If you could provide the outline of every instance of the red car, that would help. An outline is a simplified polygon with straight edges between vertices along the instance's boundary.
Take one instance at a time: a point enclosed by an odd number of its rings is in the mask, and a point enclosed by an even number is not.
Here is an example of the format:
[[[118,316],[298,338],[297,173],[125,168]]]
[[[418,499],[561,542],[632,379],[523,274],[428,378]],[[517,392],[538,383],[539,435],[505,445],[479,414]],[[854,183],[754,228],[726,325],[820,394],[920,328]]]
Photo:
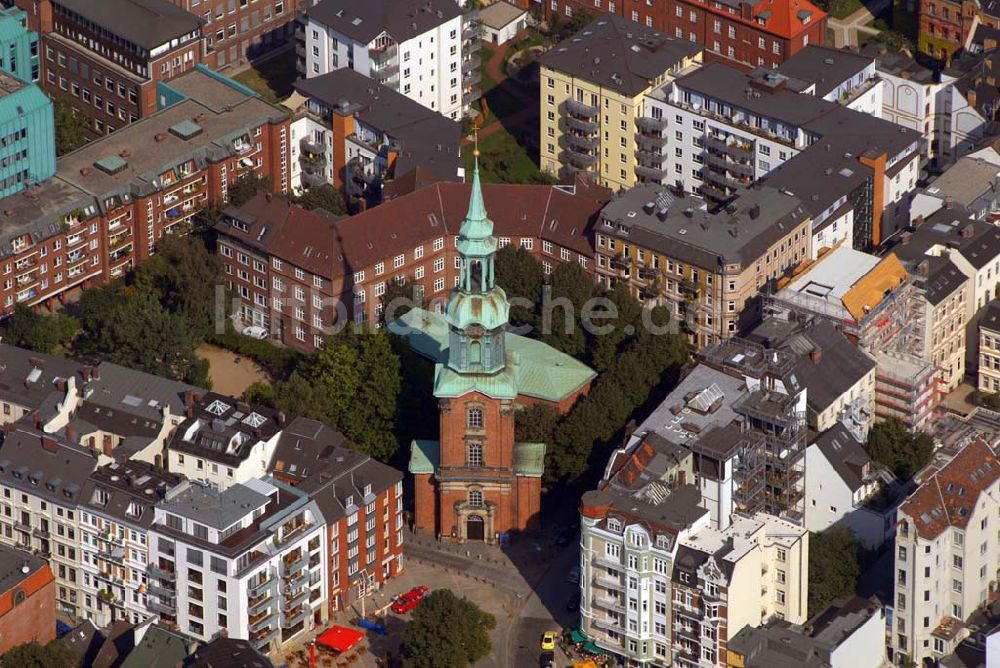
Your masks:
[[[392,606],[392,612],[399,614],[404,614],[413,610],[420,602],[429,590],[427,586],[417,586],[404,594],[397,596]]]

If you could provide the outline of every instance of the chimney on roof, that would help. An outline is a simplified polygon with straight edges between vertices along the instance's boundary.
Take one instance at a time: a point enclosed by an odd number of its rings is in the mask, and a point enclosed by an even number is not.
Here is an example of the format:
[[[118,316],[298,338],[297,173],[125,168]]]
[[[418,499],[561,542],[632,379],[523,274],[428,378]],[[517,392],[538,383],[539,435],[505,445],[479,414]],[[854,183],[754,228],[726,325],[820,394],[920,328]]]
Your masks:
[[[953,199],[950,195],[945,197],[944,206],[945,209],[952,209],[953,207]]]
[[[72,424],[67,424],[65,428],[65,437],[68,442],[75,442],[75,430]]]
[[[924,259],[917,266],[917,273],[926,276],[929,272],[929,260]]]
[[[912,233],[908,232],[904,232],[901,236],[901,245],[910,245],[912,238]]]
[[[284,412],[279,411],[277,414],[277,421],[280,426],[284,426],[286,422],[286,416]]]
[[[42,419],[40,414],[38,411],[34,411],[32,415],[35,429],[40,430],[42,427]]]
[[[822,359],[822,349],[816,345],[810,352],[810,358],[813,363],[818,365]]]
[[[92,379],[95,380],[100,380],[101,376],[101,373],[99,367],[92,367]]]
[[[154,136],[154,140],[158,143],[160,143],[166,139],[167,137],[166,133],[156,133]]]
[[[924,223],[924,216],[921,214],[916,217],[912,223],[914,227],[918,227]]]
[[[271,202],[273,198],[273,194],[270,192],[266,192],[265,195],[265,199],[267,202]]]
[[[185,390],[185,406],[189,408],[193,407],[194,403],[194,392],[191,390]]]
[[[41,437],[41,445],[43,449],[49,452],[53,452],[53,453],[58,451],[58,446],[55,440],[49,436],[43,434]]]
[[[111,457],[113,453],[113,446],[110,435],[105,435],[102,442],[102,451],[105,456]]]
[[[757,219],[760,214],[760,205],[755,203],[749,210],[749,215],[751,219]]]

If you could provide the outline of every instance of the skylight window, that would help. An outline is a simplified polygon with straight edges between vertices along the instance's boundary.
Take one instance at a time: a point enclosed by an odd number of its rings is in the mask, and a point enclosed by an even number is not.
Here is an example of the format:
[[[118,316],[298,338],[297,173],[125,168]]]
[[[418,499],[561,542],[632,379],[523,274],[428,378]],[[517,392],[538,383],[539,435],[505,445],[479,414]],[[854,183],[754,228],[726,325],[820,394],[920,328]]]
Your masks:
[[[207,411],[212,414],[217,416],[221,416],[230,410],[230,406],[220,400],[215,400],[207,407]]]
[[[241,421],[252,428],[258,428],[262,426],[266,423],[267,419],[256,412],[252,412]]]

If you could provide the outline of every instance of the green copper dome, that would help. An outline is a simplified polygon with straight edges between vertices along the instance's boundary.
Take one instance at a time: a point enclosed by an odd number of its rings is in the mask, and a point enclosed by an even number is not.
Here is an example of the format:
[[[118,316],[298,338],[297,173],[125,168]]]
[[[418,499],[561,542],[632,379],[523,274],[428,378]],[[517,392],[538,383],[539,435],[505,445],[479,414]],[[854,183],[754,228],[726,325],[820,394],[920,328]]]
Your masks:
[[[481,258],[494,254],[497,249],[497,243],[493,233],[493,221],[488,218],[482,193],[478,165],[478,159],[476,157],[470,201],[467,214],[460,228],[457,249],[461,255],[471,258]]]
[[[495,287],[490,291],[484,294],[480,293],[468,293],[457,289],[451,293],[447,304],[446,317],[451,326],[463,330],[476,325],[488,330],[503,328],[509,322],[509,305],[504,291],[500,287]]]

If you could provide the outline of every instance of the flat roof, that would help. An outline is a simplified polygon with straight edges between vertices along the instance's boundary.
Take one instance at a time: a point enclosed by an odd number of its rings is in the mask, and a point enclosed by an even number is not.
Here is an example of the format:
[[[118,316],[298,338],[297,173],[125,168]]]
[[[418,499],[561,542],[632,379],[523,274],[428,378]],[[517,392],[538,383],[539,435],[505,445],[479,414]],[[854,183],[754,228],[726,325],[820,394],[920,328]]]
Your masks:
[[[520,8],[502,0],[499,0],[487,6],[479,11],[478,16],[479,22],[493,29],[501,29],[523,16],[527,13],[525,9]]]
[[[164,84],[178,92],[207,106],[217,112],[222,112],[226,108],[237,104],[249,96],[256,96],[256,93],[232,80],[228,80],[200,65],[195,69],[170,80]]]
[[[192,520],[220,531],[227,529],[269,502],[269,497],[241,483],[233,484],[224,491],[193,481],[185,481],[167,493],[166,499],[157,504],[159,508],[169,513]]]
[[[187,34],[200,30],[204,20],[166,0],[58,0],[56,4],[149,51]]]
[[[734,403],[747,392],[744,381],[702,363],[695,366],[691,371],[655,409],[636,431],[637,434],[652,432],[673,443],[688,444],[698,440],[700,433],[714,426],[723,427],[732,422],[737,415],[733,407]],[[689,398],[706,390],[721,395],[721,401],[712,412],[700,412],[688,407]]]
[[[837,87],[862,72],[874,63],[874,58],[862,55],[851,51],[815,45],[808,45],[778,66],[777,72],[815,84],[817,97],[824,97]]]
[[[17,92],[29,85],[23,81],[5,72],[0,71],[0,98]]]
[[[807,293],[813,296],[830,301],[841,300],[854,285],[860,279],[879,264],[881,258],[844,246],[840,246],[821,258],[807,271],[790,283],[784,290]]]

